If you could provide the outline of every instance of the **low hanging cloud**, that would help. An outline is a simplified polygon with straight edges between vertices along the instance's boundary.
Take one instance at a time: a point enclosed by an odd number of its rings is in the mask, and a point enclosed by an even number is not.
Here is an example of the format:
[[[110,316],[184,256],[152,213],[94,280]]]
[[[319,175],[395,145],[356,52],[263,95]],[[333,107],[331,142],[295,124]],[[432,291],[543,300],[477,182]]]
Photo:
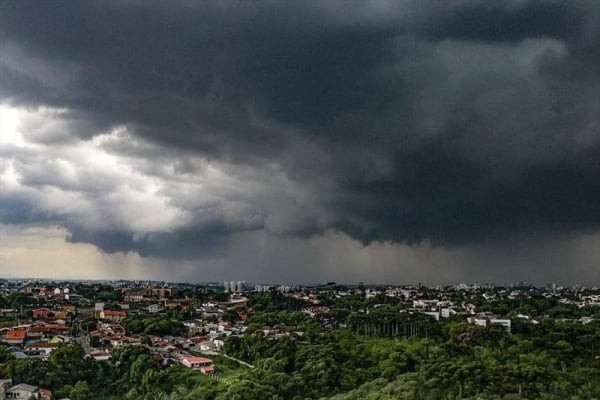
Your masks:
[[[170,259],[219,258],[242,236],[267,234],[272,240],[313,240],[338,234],[365,245],[420,245],[427,243],[448,249],[502,248],[501,244],[524,240],[536,247],[553,238],[591,237],[600,227],[600,158],[598,52],[600,7],[594,2],[488,1],[450,2],[204,3],[89,3],[58,6],[33,2],[12,2],[0,4],[0,100],[6,113],[18,113],[19,126],[2,132],[19,132],[0,142],[0,221],[6,224],[55,224],[68,228],[73,243],[92,243],[107,252],[136,252],[144,256]]]
[[[305,224],[321,212],[307,199],[302,189],[295,186],[276,165],[254,168],[208,160],[194,152],[172,151],[136,138],[121,127],[86,140],[75,138],[64,144],[36,142],[35,122],[38,118],[45,119],[62,118],[56,110],[15,111],[4,106],[4,114],[12,113],[21,123],[14,128],[13,141],[0,147],[11,158],[5,157],[0,173],[3,189],[0,203],[4,222],[21,223],[43,222],[60,224],[70,231],[68,241],[94,243],[107,252],[136,251],[143,255],[184,258],[221,250],[229,235],[239,232],[265,229],[274,234],[301,234],[306,230],[313,231],[314,227]],[[68,128],[68,122],[62,121],[57,125]]]

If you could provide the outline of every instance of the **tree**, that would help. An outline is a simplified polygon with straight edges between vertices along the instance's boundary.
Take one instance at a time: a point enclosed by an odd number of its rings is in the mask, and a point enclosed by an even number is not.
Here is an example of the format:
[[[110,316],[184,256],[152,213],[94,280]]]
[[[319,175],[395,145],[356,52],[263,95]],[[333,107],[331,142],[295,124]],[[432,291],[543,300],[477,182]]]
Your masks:
[[[248,380],[239,380],[231,384],[226,392],[218,394],[215,400],[251,400],[262,399],[267,400],[271,399],[275,400],[278,399],[272,387]]]
[[[87,382],[83,381],[78,381],[73,388],[69,394],[69,397],[73,400],[91,400],[94,398]]]

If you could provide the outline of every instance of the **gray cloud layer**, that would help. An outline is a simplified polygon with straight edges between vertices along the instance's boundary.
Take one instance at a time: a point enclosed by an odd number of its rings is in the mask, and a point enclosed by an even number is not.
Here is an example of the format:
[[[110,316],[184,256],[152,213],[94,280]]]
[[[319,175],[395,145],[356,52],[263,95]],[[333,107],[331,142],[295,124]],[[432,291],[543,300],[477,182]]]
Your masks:
[[[109,252],[134,250],[146,255],[178,259],[221,251],[234,233],[263,230],[277,236],[305,237],[336,230],[362,242],[385,241],[463,247],[527,236],[572,235],[595,232],[600,224],[600,120],[598,65],[600,6],[595,2],[509,0],[502,2],[474,1],[440,2],[150,2],[74,3],[4,2],[0,7],[0,89],[2,101],[20,107],[44,106],[63,110],[54,127],[40,124],[24,133],[28,141],[44,147],[44,155],[13,150],[14,166],[21,178],[20,190],[4,190],[0,199],[0,218],[5,222],[57,221],[70,229],[73,242],[90,242]],[[86,146],[102,134],[108,139],[94,145],[134,172],[86,170],[85,159],[69,157],[71,146]],[[84,194],[90,204],[85,210],[50,204],[42,207],[32,188]],[[70,180],[60,178],[65,168],[46,163],[51,154],[63,154],[75,168]],[[160,222],[139,222],[150,203],[156,207],[148,212],[162,215]],[[142,185],[156,184],[153,192],[135,187],[137,178]],[[159,204],[139,200],[144,192]],[[109,134],[117,128],[126,131],[126,135]]]

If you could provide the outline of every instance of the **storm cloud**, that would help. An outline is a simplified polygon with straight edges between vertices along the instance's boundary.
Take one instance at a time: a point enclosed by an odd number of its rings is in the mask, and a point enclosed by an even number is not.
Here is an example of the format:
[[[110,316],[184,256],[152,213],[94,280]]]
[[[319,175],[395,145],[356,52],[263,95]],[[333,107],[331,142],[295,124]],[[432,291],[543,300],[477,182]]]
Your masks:
[[[594,235],[600,226],[600,105],[599,101],[600,7],[596,2],[506,0],[502,1],[410,2],[95,2],[62,4],[31,2],[5,2],[0,5],[0,99],[7,114],[18,109],[18,135],[0,142],[0,222],[7,224],[54,224],[66,227],[72,243],[90,243],[107,252],[133,252],[160,259],[216,259],[249,234],[279,240],[314,241],[340,235],[363,245],[430,246],[452,249],[498,249],[522,239],[538,248],[557,239]]]

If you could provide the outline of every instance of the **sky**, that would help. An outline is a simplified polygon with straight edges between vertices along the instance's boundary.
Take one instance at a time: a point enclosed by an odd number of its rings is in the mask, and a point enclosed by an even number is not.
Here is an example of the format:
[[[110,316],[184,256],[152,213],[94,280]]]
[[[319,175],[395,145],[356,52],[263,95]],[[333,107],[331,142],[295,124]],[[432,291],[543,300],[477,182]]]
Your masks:
[[[152,279],[174,281],[241,280],[270,283],[307,283],[323,281],[381,283],[531,282],[600,285],[600,3],[596,1],[459,0],[371,1],[133,1],[42,2],[23,0],[0,4],[0,277]]]

